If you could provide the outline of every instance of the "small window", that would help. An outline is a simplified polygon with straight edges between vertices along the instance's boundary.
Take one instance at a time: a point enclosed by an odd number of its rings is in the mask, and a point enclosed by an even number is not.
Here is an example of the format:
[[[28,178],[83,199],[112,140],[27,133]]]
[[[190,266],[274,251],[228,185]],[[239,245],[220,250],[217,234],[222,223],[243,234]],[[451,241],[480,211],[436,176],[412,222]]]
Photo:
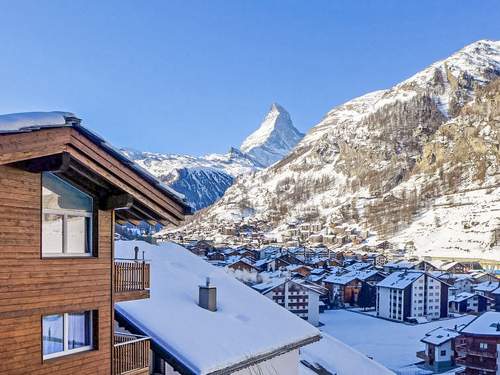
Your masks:
[[[441,356],[446,356],[446,350],[441,350],[440,353]]]
[[[483,343],[482,341],[479,345],[479,348],[482,350],[487,350],[488,348],[488,343]]]
[[[49,315],[43,316],[42,323],[43,360],[89,350],[93,350],[92,334],[93,336],[93,324],[92,311],[85,311],[83,312],[69,313]]]
[[[93,199],[69,183],[51,173],[43,173],[42,178],[42,256],[71,256],[92,255],[93,209]]]

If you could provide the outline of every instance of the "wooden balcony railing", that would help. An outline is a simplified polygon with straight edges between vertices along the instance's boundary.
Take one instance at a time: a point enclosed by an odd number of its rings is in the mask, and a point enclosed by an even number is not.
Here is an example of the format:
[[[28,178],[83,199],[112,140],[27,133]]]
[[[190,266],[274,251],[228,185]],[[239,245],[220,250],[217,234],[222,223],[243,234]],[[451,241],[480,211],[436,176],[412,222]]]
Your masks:
[[[149,337],[134,335],[123,333],[115,333],[114,337],[113,356],[113,375],[132,374],[147,374],[150,363],[150,352],[149,354],[150,344]]]
[[[114,291],[119,292],[142,291],[150,288],[150,264],[140,260],[127,260],[115,260],[114,265]]]
[[[418,358],[419,358],[425,361],[429,360],[428,359],[428,358],[427,354],[425,350],[420,351],[416,352],[417,359]]]
[[[476,370],[493,371],[497,370],[497,366],[494,360],[489,360],[481,361],[473,359],[470,357],[457,357],[456,359],[456,363],[467,368]]]

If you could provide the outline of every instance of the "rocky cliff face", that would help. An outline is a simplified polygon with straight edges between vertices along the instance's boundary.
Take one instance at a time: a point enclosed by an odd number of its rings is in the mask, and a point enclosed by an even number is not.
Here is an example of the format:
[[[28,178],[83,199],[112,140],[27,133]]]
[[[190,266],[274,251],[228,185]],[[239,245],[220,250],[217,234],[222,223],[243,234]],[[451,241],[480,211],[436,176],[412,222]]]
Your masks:
[[[219,202],[202,214],[202,220],[214,222],[237,220],[253,217],[272,223],[275,227],[289,219],[331,221],[340,220],[359,224],[377,232],[380,237],[397,239],[406,242],[412,241],[413,227],[443,199],[453,199],[459,207],[460,199],[445,197],[467,191],[487,192],[492,204],[498,204],[499,197],[498,150],[498,78],[500,74],[500,42],[480,41],[468,46],[446,59],[437,63],[390,89],[374,92],[352,100],[331,110],[319,124],[312,128],[289,155],[266,170],[240,177]],[[431,250],[435,253],[454,250],[464,253],[480,251],[471,239],[469,245],[453,245],[446,241],[461,234],[460,225],[453,232],[438,234],[444,239]],[[484,209],[483,219],[498,217],[493,209]],[[471,207],[481,202],[480,193],[474,193],[474,203],[466,203]],[[427,252],[423,244],[414,251]],[[486,237],[493,232],[485,227]],[[426,226],[425,234],[433,232]],[[453,211],[448,211],[444,216],[453,215]]]

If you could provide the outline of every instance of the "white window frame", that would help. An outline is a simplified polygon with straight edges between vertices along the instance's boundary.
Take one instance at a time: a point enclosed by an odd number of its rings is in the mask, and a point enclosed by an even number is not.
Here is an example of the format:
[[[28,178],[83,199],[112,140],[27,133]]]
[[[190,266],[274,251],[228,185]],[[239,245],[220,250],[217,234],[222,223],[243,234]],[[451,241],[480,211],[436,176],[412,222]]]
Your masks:
[[[94,349],[93,334],[94,336],[93,311],[91,310],[87,310],[83,311],[67,313],[63,313],[49,314],[50,315],[63,315],[63,351],[52,353],[47,355],[43,354],[43,344],[42,347],[43,360],[46,360],[59,357],[77,353],[82,352],[89,351]],[[90,335],[90,345],[89,345],[74,349],[68,349],[68,343],[69,329],[68,318],[69,314],[76,313],[83,313],[88,312],[90,317],[89,319]],[[42,336],[43,334],[43,315],[42,317]]]
[[[77,210],[51,209],[43,209],[42,214],[45,215],[45,214],[62,216],[63,221],[62,236],[63,241],[62,246],[62,252],[55,252],[45,251],[42,247],[42,257],[56,257],[60,256],[65,257],[72,257],[74,256],[81,257],[93,256],[93,213],[91,212]],[[67,225],[68,216],[80,217],[89,218],[88,236],[89,240],[89,252],[84,252],[80,253],[74,252],[68,252],[68,223]],[[43,230],[43,219],[42,221],[42,232]]]

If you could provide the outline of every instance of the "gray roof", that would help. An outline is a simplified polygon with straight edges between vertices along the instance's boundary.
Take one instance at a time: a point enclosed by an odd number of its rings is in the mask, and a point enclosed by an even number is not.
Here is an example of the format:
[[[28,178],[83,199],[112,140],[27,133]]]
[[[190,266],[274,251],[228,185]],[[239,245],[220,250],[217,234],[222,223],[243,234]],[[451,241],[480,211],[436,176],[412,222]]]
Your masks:
[[[188,204],[184,196],[160,181],[154,176],[131,160],[120,151],[94,132],[81,125],[81,120],[74,114],[69,112],[55,111],[50,112],[33,112],[17,113],[0,115],[0,134],[19,133],[30,132],[48,128],[52,128],[71,127],[83,134],[116,158],[122,163],[132,169],[142,177],[175,201],[183,206],[187,214],[192,213],[192,209]]]

